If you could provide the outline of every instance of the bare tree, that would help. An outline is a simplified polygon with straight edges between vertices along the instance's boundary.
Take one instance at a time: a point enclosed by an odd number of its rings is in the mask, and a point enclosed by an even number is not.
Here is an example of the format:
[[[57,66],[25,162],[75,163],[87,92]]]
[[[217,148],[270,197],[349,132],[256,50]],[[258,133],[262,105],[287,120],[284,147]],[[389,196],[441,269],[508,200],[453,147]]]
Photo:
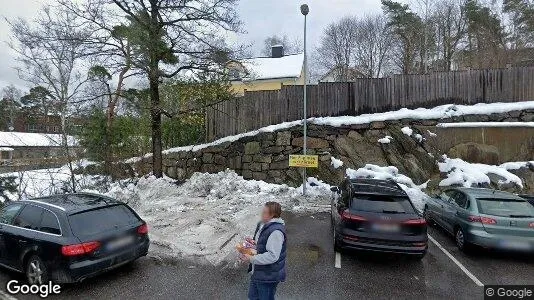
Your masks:
[[[9,85],[2,89],[1,101],[4,101],[4,110],[7,114],[7,122],[6,126],[9,131],[12,131],[14,128],[14,123],[17,112],[20,107],[21,91],[13,85]]]
[[[148,81],[150,100],[152,139],[152,153],[153,175],[160,178],[163,174],[162,165],[162,115],[173,117],[170,113],[164,110],[160,98],[160,83],[167,78],[173,78],[188,70],[221,70],[214,66],[218,63],[225,63],[228,59],[228,50],[224,42],[224,33],[230,31],[237,31],[240,25],[235,10],[237,0],[185,0],[181,1],[165,0],[86,0],[86,8],[91,9],[97,7],[106,12],[105,19],[108,28],[113,28],[113,33],[129,43],[131,50],[130,62],[132,69],[142,73]]]
[[[462,0],[445,0],[436,4],[433,14],[434,14],[433,18],[436,26],[436,44],[438,51],[437,59],[442,62],[439,70],[446,71],[451,71],[454,57],[459,49],[460,43],[466,37],[467,24]]]
[[[334,69],[338,70],[336,80],[343,81],[349,80],[349,69],[354,66],[355,51],[358,38],[357,31],[357,23],[355,17],[344,17],[338,21],[330,24],[327,27],[324,31],[320,41],[320,45],[317,50],[317,63],[327,71]]]
[[[356,21],[357,37],[354,54],[355,60],[355,65],[368,77],[374,78],[381,77],[388,72],[391,58],[391,49],[393,42],[393,38],[392,33],[387,25],[387,19],[382,15],[374,15],[365,17]]]
[[[50,91],[54,98],[58,101],[62,126],[62,142],[66,157],[68,158],[71,177],[72,190],[75,191],[76,187],[75,177],[72,171],[72,162],[68,139],[67,124],[70,106],[78,101],[78,96],[82,86],[87,82],[87,77],[83,71],[83,60],[88,54],[84,42],[92,34],[85,25],[78,20],[76,16],[65,9],[48,6],[44,6],[34,21],[30,22],[20,18],[11,20],[7,20],[10,26],[13,37],[9,45],[17,54],[17,60],[22,65],[16,68],[20,77],[36,86],[41,86]]]
[[[303,45],[301,41],[297,39],[291,40],[287,35],[281,36],[275,35],[271,35],[273,36],[267,37],[264,41],[264,46],[261,52],[261,55],[268,57],[272,55],[272,47],[276,45],[283,45],[285,54],[295,54],[303,51]]]

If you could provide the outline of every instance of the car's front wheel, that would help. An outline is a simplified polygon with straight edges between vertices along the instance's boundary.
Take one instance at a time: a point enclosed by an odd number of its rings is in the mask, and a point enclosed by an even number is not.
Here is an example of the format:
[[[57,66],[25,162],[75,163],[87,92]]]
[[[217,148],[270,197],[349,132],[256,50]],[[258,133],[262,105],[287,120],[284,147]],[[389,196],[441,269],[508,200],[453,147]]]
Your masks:
[[[32,285],[37,285],[46,284],[48,281],[48,273],[47,269],[45,265],[40,257],[36,255],[32,255],[28,260],[26,264],[25,272],[28,283]]]

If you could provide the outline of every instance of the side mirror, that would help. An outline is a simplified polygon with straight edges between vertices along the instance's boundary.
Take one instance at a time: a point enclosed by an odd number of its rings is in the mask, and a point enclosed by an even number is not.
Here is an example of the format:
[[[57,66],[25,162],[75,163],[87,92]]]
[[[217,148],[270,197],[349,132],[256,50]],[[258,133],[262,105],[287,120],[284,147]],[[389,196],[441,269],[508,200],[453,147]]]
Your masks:
[[[333,192],[339,193],[339,188],[337,186],[333,186],[329,189]]]

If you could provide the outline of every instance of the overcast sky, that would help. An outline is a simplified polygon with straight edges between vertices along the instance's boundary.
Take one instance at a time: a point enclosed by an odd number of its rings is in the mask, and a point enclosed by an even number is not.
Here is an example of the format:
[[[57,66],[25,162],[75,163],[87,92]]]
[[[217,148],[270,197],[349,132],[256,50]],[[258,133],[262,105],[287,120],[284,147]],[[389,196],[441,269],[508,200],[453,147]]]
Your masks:
[[[263,45],[263,39],[274,34],[281,35],[286,35],[292,40],[301,39],[302,33],[303,18],[300,12],[299,7],[305,0],[241,0],[238,9],[240,17],[244,24],[244,30],[248,33],[238,38],[245,44],[251,44],[253,53],[258,54]],[[323,29],[329,23],[347,15],[362,15],[380,12],[381,7],[380,0],[307,0],[310,10],[308,18],[308,36],[310,43],[308,49],[312,49],[317,44]],[[11,18],[19,16],[30,19],[36,15],[42,4],[52,0],[3,0],[0,9],[1,20],[0,21],[0,39],[2,43],[0,47],[0,89],[9,84],[13,84],[27,91],[27,84],[20,80],[13,68],[16,64],[13,52],[4,44],[9,38],[9,29],[3,17]]]

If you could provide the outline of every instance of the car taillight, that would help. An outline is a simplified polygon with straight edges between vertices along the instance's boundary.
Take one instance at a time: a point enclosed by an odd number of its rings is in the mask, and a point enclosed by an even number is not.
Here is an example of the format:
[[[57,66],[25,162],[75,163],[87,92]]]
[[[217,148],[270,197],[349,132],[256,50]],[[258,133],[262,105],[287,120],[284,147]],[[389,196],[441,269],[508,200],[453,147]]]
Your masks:
[[[69,245],[62,246],[61,251],[64,256],[75,256],[79,255],[90,254],[97,250],[100,246],[101,245],[99,241],[95,241],[91,242],[88,242],[79,244]]]
[[[363,217],[349,213],[346,209],[342,214],[342,220],[347,221],[365,221],[367,220]]]
[[[530,229],[531,228],[534,228],[534,222],[533,222],[529,224]]]
[[[469,216],[468,219],[471,222],[479,222],[483,224],[492,225],[497,223],[496,220],[491,218],[478,216]]]
[[[149,234],[148,233],[148,227],[146,223],[142,225],[137,228],[137,233],[141,235]]]
[[[409,220],[402,222],[402,224],[409,225],[426,225],[427,223],[425,219],[413,219]]]

